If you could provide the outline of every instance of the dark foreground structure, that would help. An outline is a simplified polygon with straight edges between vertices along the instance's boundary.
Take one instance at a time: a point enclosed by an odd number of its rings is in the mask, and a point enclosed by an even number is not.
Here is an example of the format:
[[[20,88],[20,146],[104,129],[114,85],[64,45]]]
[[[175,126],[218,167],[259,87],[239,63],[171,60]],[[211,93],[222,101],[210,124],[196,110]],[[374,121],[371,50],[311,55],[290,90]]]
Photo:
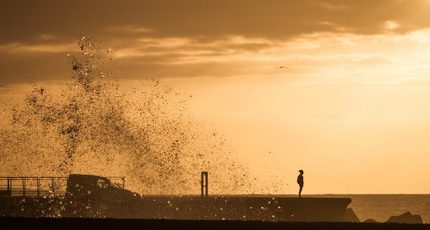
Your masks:
[[[56,229],[203,229],[207,230],[212,229],[296,229],[329,229],[327,230],[344,229],[358,230],[367,229],[430,229],[430,225],[426,224],[389,224],[367,223],[346,223],[324,222],[273,222],[251,221],[219,221],[197,220],[156,220],[134,219],[105,219],[71,218],[0,218],[0,226],[4,229],[22,229],[27,227],[31,228]]]
[[[45,228],[52,227],[59,229],[70,227],[76,229],[82,227],[88,228],[95,227],[96,229],[110,227],[126,229],[153,227],[157,228],[208,228],[217,229],[221,228],[272,229],[290,228],[295,229],[391,229],[425,229],[429,225],[380,224],[376,223],[346,223],[360,220],[351,218],[351,210],[347,208],[352,200],[348,198],[304,198],[277,196],[238,195],[234,196],[218,195],[208,195],[207,174],[202,176],[202,196],[143,196],[139,194],[125,189],[125,181],[123,177],[111,178],[92,175],[73,174],[66,178],[4,177],[5,186],[0,186],[0,227],[10,226],[16,229],[27,225]],[[414,223],[401,220],[396,223]]]
[[[202,184],[202,196],[143,196],[125,189],[124,178],[120,178],[119,182],[115,183],[112,178],[90,175],[73,174],[66,178],[29,178],[19,177],[15,178],[5,177],[5,186],[0,187],[0,226],[4,229],[20,229],[25,227],[49,229],[143,229],[147,228],[162,229],[307,229],[429,229],[430,225],[362,223],[347,223],[348,219],[346,210],[352,199],[347,198],[303,198],[276,196],[254,196],[248,195],[226,196],[219,195],[207,196],[207,181]],[[61,189],[60,183],[56,179],[63,181],[64,189]],[[49,189],[44,189],[43,182],[47,185]]]
[[[247,195],[225,196],[221,195],[207,196],[207,190],[200,196],[142,196],[124,188],[124,180],[119,183],[112,182],[111,178],[89,175],[72,174],[66,179],[64,195],[54,193],[50,194],[40,187],[41,180],[36,178],[35,189],[30,190],[31,181],[27,178],[17,178],[18,182],[7,177],[6,189],[0,199],[0,216],[7,217],[72,217],[97,218],[146,219],[193,220],[224,220],[290,222],[340,222],[345,220],[345,212],[352,199],[346,198],[304,198],[273,196],[251,196]],[[60,191],[56,183],[51,179],[50,184],[51,190]]]
[[[179,197],[159,196],[144,196],[129,202],[123,202],[116,200],[97,202],[79,203],[63,198],[4,198],[0,199],[0,216],[7,217],[46,217],[123,218],[131,219],[135,218],[154,219],[191,220],[244,220],[267,221],[310,221],[314,222],[328,221],[333,222],[344,221],[345,211],[351,199],[303,198],[269,197],[229,196],[196,197],[190,196]]]

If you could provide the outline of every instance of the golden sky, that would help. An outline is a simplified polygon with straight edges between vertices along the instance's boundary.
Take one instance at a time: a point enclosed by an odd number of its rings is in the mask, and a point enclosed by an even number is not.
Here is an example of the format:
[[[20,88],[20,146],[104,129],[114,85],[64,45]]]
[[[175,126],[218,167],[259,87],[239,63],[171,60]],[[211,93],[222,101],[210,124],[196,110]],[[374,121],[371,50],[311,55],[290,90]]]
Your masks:
[[[78,0],[74,1],[43,0],[39,1],[8,1],[3,3],[0,12],[0,94],[11,96],[34,82],[57,83],[68,79],[66,54],[75,48],[76,40],[83,35],[93,37],[101,46],[112,49],[117,68],[114,75],[125,85],[137,80],[152,78],[160,79],[175,89],[193,94],[190,112],[200,120],[215,127],[227,136],[238,157],[248,164],[266,192],[296,193],[295,179],[298,169],[305,169],[305,193],[430,193],[430,147],[428,139],[430,135],[430,66],[430,2],[425,0],[323,0],[235,0],[203,1],[199,0],[91,1]],[[273,183],[285,184],[276,191],[270,190]]]

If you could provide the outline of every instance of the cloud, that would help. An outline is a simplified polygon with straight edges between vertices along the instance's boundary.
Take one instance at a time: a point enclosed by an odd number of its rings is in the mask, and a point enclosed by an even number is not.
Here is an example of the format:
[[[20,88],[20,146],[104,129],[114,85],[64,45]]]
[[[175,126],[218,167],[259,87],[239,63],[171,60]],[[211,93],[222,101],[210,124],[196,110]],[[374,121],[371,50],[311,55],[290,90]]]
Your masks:
[[[342,4],[337,3],[337,4],[334,3],[322,2],[317,4],[319,5],[319,6],[326,9],[333,10],[343,10],[348,9],[348,7]]]
[[[0,10],[0,43],[23,42],[31,41],[36,35],[45,34],[53,34],[65,39],[73,39],[83,34],[91,36],[106,37],[120,33],[121,37],[138,36],[143,33],[149,33],[154,37],[172,37],[203,38],[211,40],[226,36],[262,37],[272,40],[282,40],[305,34],[317,32],[336,32],[338,28],[348,29],[358,34],[375,34],[384,32],[384,28],[379,27],[386,21],[392,21],[402,25],[402,30],[396,32],[407,32],[426,28],[430,26],[429,4],[425,1],[415,0],[401,1],[385,0],[375,1],[371,0],[347,1],[327,0],[323,1],[305,0],[298,1],[294,0],[236,0],[203,1],[197,0],[173,0],[169,1],[149,0],[145,1],[131,0],[124,2],[116,0],[94,0],[89,2],[84,0],[77,0],[72,4],[60,1],[50,0],[42,0],[35,2],[7,1]],[[337,27],[318,24],[318,22],[329,23]]]
[[[395,21],[387,20],[389,21],[385,21],[384,24],[384,29],[392,31],[393,30],[395,30],[399,28],[401,26]]]
[[[133,25],[124,25],[120,26],[113,26],[107,29],[114,32],[125,33],[130,33],[143,34],[150,33],[154,31],[154,29],[144,27]]]
[[[109,42],[105,48],[112,48],[112,53],[115,61],[121,64],[117,78],[154,78],[187,77],[264,76],[268,77],[279,76],[321,76],[332,82],[333,76],[340,78],[348,78],[352,77],[366,81],[376,78],[382,79],[389,77],[396,82],[399,78],[426,77],[430,69],[426,63],[430,55],[428,48],[430,34],[430,30],[423,30],[402,34],[394,34],[388,33],[373,35],[359,35],[352,33],[345,33],[327,32],[307,34],[283,41],[241,36],[228,36],[214,40],[197,39],[182,37],[172,37],[160,38],[147,36],[129,39],[123,42]],[[67,78],[67,61],[64,54],[77,49],[73,43],[40,43],[34,44],[20,44],[14,43],[2,46],[0,48],[3,53],[0,57],[4,64],[0,74],[6,83],[10,81],[20,81]],[[276,66],[288,66],[287,71],[277,71]]]
[[[21,53],[60,53],[69,52],[69,51],[74,49],[75,44],[71,43],[63,43],[59,44],[45,43],[31,44],[9,43],[11,44],[0,45],[0,51],[3,52],[14,54]]]
[[[58,39],[59,37],[53,34],[41,34],[37,37],[41,40],[46,41],[50,41]]]
[[[191,59],[206,59],[206,61],[214,57],[231,55],[245,52],[245,53],[249,52],[253,53],[266,48],[272,46],[276,43],[266,39],[258,38],[248,38],[241,36],[229,36],[222,39],[211,41],[202,41],[185,38],[149,38],[149,37],[138,39],[130,43],[126,46],[118,47],[113,53],[114,57],[119,58],[124,58],[147,57],[153,56],[157,57],[162,56],[173,56],[176,58],[181,57],[180,59],[176,59],[175,63],[180,64],[187,62],[199,62]]]
[[[106,49],[111,48],[115,59],[123,64],[121,77],[184,77],[241,75],[287,75],[320,74],[347,75],[401,73],[417,73],[426,70],[423,60],[428,56],[425,44],[429,42],[427,29],[430,25],[430,4],[415,0],[405,1],[380,0],[344,1],[283,0],[253,1],[246,0],[206,2],[195,0],[149,1],[137,1],[131,0],[126,3],[112,0],[90,2],[77,0],[72,4],[50,0],[43,0],[36,2],[26,2],[25,7],[18,2],[8,2],[0,11],[0,26],[5,29],[0,30],[0,77],[4,81],[26,81],[30,79],[55,79],[54,74],[65,73],[63,55],[76,49],[74,42],[82,35],[93,37],[96,43]],[[274,72],[275,66],[288,65],[288,71]]]

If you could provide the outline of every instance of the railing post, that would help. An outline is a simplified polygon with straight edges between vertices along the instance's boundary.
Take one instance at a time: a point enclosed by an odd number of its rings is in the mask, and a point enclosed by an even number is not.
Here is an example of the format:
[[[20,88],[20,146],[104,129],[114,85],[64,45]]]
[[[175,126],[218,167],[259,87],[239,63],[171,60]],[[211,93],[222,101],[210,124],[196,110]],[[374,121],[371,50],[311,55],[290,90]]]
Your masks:
[[[13,179],[12,178],[8,178],[9,186],[10,196],[12,196],[13,183]]]
[[[122,180],[122,188],[125,189],[125,177],[123,177]]]
[[[10,179],[8,176],[7,181],[7,190],[8,192],[12,190],[10,188],[11,186],[10,185],[11,181],[10,183]]]
[[[56,194],[55,193],[55,189],[54,184],[55,186],[54,181],[54,177],[51,177],[51,187],[52,193]]]
[[[22,179],[22,185],[23,191],[22,194],[24,198],[26,195],[26,181],[24,177],[20,178]]]
[[[203,197],[207,197],[208,195],[208,172],[204,171],[202,172],[201,173],[201,196]]]
[[[36,180],[37,180],[37,197],[41,196],[40,195],[40,179],[38,176]]]

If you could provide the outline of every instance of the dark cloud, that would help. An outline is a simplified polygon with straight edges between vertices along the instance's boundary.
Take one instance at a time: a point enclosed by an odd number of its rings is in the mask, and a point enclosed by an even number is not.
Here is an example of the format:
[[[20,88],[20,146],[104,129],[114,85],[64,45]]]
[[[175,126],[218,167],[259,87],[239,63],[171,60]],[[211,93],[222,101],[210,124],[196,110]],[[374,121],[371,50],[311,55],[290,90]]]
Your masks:
[[[299,34],[322,31],[336,31],[336,27],[347,28],[358,33],[380,33],[382,23],[387,20],[395,20],[405,26],[405,30],[430,26],[430,17],[427,11],[422,11],[423,7],[428,8],[426,1],[414,0],[401,1],[397,0],[352,0],[348,1],[330,0],[321,1],[311,0],[224,0],[212,1],[190,0],[130,0],[126,1],[112,0],[95,0],[91,1],[81,0],[69,1],[47,0],[32,1],[14,0],[2,4],[0,25],[2,29],[0,33],[0,38],[3,43],[19,40],[24,41],[32,41],[35,36],[42,34],[56,34],[63,38],[77,37],[81,34],[102,35],[115,32],[107,28],[126,26],[133,26],[151,28],[153,36],[172,36],[187,37],[194,36],[209,37],[229,35],[238,35],[264,37],[281,39]],[[321,26],[320,22],[330,22],[332,26]]]
[[[115,0],[78,0],[70,1],[48,0],[29,1],[25,0],[9,0],[2,3],[0,10],[0,66],[0,81],[7,82],[57,78],[64,61],[64,53],[48,52],[42,49],[40,54],[5,51],[5,47],[26,46],[69,44],[76,40],[82,35],[92,36],[101,41],[103,45],[115,48],[122,48],[139,43],[140,38],[149,37],[153,39],[176,38],[188,38],[194,43],[182,48],[165,48],[146,46],[141,50],[150,54],[138,61],[148,61],[149,65],[160,63],[164,60],[171,60],[177,58],[178,52],[202,49],[208,51],[208,55],[221,55],[225,52],[257,51],[273,44],[256,43],[238,44],[224,44],[217,47],[204,48],[200,47],[233,36],[240,36],[248,38],[263,38],[274,42],[287,40],[305,34],[319,32],[346,32],[360,34],[373,34],[384,33],[384,23],[389,20],[397,23],[398,27],[390,33],[402,33],[430,26],[429,2],[417,0],[341,0],[326,0],[322,1],[312,0],[229,0],[206,1],[196,0],[129,0],[125,1]],[[161,55],[153,55],[151,60],[151,51],[165,52]]]
[[[249,76],[251,71],[258,74],[258,67],[254,68],[260,63],[253,61],[219,62],[209,62],[193,63],[169,65],[156,63],[141,63],[137,61],[133,62],[125,63],[123,67],[127,69],[124,73],[129,78],[135,79],[142,78],[162,78],[169,77],[173,78],[185,76],[189,78],[196,77],[222,77],[246,75]],[[270,71],[275,72],[275,66],[271,66],[266,72]]]
[[[57,80],[68,79],[69,70],[68,61],[64,54],[36,54],[16,55],[0,54],[0,63],[2,67],[0,70],[0,84],[17,83],[32,83],[45,80]]]

